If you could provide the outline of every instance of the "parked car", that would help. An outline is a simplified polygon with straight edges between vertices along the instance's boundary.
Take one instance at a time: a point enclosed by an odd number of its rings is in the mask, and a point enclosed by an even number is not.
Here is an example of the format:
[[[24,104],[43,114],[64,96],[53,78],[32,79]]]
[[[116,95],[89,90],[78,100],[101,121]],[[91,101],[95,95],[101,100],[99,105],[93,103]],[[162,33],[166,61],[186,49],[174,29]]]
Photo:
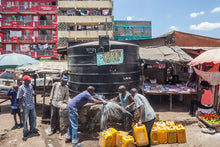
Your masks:
[[[13,70],[7,70],[1,74],[0,75],[0,89],[1,93],[5,93],[14,83],[17,83],[14,81],[14,77],[15,71]],[[36,85],[37,87],[41,87],[44,86],[44,80],[43,75],[38,75],[37,73],[36,78]],[[53,83],[53,78],[49,77],[46,77],[46,86],[50,86],[51,87]],[[32,85],[34,84],[34,80],[32,77],[31,83]],[[18,75],[22,80],[22,75],[20,75],[22,74]]]
[[[10,70],[7,70],[1,74],[0,75],[0,91],[7,91],[10,87],[11,89],[11,87],[14,83],[14,79],[13,81],[14,77],[14,71]]]
[[[37,74],[36,77],[36,85],[37,87],[41,87],[44,86],[44,79],[43,75],[39,74]],[[49,86],[49,87],[53,85],[53,78],[49,77],[46,77],[46,81],[45,86]],[[31,83],[33,86],[34,84],[34,78],[32,78]]]

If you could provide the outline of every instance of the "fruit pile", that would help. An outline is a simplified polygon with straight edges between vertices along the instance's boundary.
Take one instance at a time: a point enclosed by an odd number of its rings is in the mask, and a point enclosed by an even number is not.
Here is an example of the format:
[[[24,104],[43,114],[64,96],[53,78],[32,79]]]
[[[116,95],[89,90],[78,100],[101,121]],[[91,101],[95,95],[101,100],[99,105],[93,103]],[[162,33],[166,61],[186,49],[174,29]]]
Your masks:
[[[216,114],[205,114],[199,117],[202,119],[203,119],[208,123],[212,125],[213,124],[220,124],[220,116],[219,116]]]

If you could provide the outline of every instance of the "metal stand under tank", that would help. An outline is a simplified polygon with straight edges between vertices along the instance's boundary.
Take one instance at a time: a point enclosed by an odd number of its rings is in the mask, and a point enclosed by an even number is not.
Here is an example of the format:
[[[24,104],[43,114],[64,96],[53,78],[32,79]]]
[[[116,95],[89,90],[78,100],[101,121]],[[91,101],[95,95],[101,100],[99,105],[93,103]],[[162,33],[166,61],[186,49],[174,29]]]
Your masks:
[[[138,46],[133,44],[125,43],[114,41],[109,41],[109,52],[104,51],[104,49],[100,48],[98,40],[93,42],[91,42],[78,45],[72,46],[68,48],[69,52],[69,82],[70,90],[71,94],[75,95],[87,89],[88,86],[94,86],[97,94],[102,94],[107,98],[111,98],[117,95],[119,85],[125,85],[129,91],[132,88],[139,88],[139,74],[140,72],[138,64],[139,60],[138,50],[139,48]]]

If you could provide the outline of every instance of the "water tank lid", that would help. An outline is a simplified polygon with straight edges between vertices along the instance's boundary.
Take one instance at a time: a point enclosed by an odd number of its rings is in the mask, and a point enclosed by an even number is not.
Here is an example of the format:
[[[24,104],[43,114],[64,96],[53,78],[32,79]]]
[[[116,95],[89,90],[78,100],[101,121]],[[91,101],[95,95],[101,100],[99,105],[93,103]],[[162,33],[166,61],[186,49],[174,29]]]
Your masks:
[[[88,46],[98,46],[99,45],[99,41],[91,41],[91,42],[79,44],[72,46],[70,47],[74,47],[75,49],[75,47]],[[125,45],[134,46],[138,47],[139,46],[134,44],[122,42],[116,41],[109,41],[109,44],[112,45]]]

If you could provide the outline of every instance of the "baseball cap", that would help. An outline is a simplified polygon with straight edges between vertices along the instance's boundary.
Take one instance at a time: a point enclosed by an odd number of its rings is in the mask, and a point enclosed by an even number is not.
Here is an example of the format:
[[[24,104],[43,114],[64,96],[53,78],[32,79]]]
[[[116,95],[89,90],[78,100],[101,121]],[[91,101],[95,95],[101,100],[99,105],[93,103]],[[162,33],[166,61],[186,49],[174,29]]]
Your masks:
[[[26,75],[23,77],[23,81],[26,80],[31,80],[32,78],[30,76]]]
[[[67,76],[63,76],[61,80],[61,81],[68,82],[68,77]]]

